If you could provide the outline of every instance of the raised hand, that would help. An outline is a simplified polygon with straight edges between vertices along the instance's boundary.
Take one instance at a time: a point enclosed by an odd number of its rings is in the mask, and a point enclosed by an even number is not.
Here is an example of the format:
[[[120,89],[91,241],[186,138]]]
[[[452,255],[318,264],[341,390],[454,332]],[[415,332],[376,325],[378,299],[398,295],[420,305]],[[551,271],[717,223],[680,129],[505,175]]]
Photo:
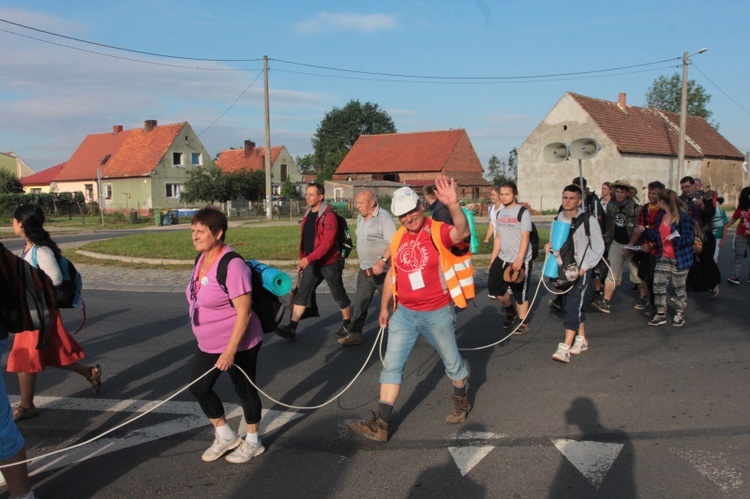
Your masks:
[[[435,194],[439,201],[440,201],[447,206],[458,203],[457,186],[453,178],[449,178],[443,175],[436,179],[435,184],[436,189]]]

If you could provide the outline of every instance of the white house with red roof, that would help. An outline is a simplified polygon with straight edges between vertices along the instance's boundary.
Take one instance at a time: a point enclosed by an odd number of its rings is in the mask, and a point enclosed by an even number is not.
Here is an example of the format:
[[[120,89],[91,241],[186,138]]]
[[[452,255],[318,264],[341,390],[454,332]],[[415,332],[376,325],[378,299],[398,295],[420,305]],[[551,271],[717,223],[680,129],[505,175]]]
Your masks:
[[[164,125],[158,125],[157,120],[145,120],[143,128],[124,130],[121,125],[113,126],[112,132],[88,135],[53,179],[55,192],[70,192],[83,191],[86,201],[99,201],[99,177],[101,181],[102,205],[106,212],[131,210],[146,211],[153,208],[176,208],[181,206],[180,193],[188,171],[193,168],[213,165],[213,161],[188,122]]]
[[[225,174],[242,170],[253,171],[265,171],[265,148],[258,148],[252,140],[246,140],[242,149],[231,149],[220,152],[215,161],[216,166]],[[289,179],[292,184],[302,182],[302,177],[293,158],[284,145],[271,147],[271,170],[272,190],[273,194],[279,194],[281,184]]]
[[[56,176],[57,176],[66,163],[61,163],[24,178],[20,179],[21,183],[24,188],[24,192],[28,194],[33,193],[37,194],[42,193],[50,193],[52,185]]]
[[[644,190],[649,182],[657,180],[678,191],[680,178],[687,175],[700,179],[732,204],[743,185],[743,154],[704,119],[696,116],[687,116],[684,169],[679,172],[677,167],[680,115],[654,109],[627,105],[626,94],[620,93],[617,103],[572,93],[566,93],[557,103],[519,149],[518,162],[518,183],[520,199],[536,210],[555,210],[560,204],[562,189],[579,175],[578,160],[572,158],[561,163],[549,164],[543,157],[544,146],[556,142],[571,143],[580,138],[592,138],[602,146],[596,156],[582,161],[583,173],[589,188],[598,193],[601,185],[604,181],[626,180],[639,190],[641,202],[645,199]]]
[[[444,175],[455,178],[459,186],[459,197],[467,199],[475,199],[487,197],[492,186],[484,178],[484,170],[465,129],[454,130],[372,135],[361,135],[354,144],[334,174],[333,181],[390,181],[408,185],[420,190],[425,185],[433,182],[437,176]]]

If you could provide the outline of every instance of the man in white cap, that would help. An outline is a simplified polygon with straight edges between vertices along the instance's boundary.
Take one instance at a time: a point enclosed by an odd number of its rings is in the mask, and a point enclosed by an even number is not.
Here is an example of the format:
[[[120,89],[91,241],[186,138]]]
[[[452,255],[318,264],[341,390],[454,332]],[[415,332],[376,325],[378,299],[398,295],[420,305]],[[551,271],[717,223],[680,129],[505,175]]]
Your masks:
[[[378,442],[387,442],[390,416],[399,393],[404,366],[421,336],[439,353],[454,390],[452,398],[453,409],[447,417],[445,422],[454,424],[464,422],[471,407],[467,395],[468,369],[458,350],[455,335],[456,317],[453,304],[465,308],[468,299],[475,297],[470,253],[465,239],[470,233],[467,220],[458,203],[455,180],[441,176],[436,181],[436,194],[438,199],[447,206],[455,225],[446,224],[426,218],[417,194],[409,187],[398,188],[393,195],[391,210],[402,225],[391,240],[391,266],[384,282],[379,320],[381,327],[389,326],[388,346],[380,377],[380,400],[378,409],[370,420],[351,421],[348,426],[356,434]],[[389,313],[389,305],[392,299],[395,309],[392,318]]]

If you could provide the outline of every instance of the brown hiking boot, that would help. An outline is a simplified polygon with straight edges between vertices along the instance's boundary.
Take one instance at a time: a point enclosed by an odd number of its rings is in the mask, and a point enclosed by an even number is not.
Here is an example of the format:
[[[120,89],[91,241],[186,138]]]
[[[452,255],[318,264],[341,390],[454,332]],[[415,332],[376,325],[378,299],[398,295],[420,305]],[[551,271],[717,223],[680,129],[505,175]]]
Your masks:
[[[355,433],[365,438],[378,442],[386,442],[388,439],[388,424],[380,418],[380,413],[377,411],[370,411],[373,416],[372,420],[368,421],[350,421],[347,426],[351,430]]]
[[[337,342],[344,346],[348,346],[359,345],[363,343],[363,334],[360,332],[349,332],[346,336],[338,339]]]
[[[468,395],[461,396],[457,395],[452,395],[453,409],[450,414],[446,418],[446,422],[452,424],[462,423],[467,419],[467,415],[471,408],[468,398]]]

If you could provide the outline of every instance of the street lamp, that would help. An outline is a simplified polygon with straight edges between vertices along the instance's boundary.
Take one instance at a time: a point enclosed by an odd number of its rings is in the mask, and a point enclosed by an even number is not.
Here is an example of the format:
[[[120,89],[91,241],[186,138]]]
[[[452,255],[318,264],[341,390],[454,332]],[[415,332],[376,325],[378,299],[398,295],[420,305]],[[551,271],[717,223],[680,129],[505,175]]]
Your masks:
[[[707,48],[703,48],[693,54],[688,54],[688,52],[684,52],[682,60],[682,66],[683,70],[682,75],[681,102],[679,137],[677,172],[677,181],[682,178],[684,171],[685,142],[687,110],[688,72],[689,58],[695,55],[701,54],[707,51]],[[675,187],[674,179],[670,179],[670,187]]]

